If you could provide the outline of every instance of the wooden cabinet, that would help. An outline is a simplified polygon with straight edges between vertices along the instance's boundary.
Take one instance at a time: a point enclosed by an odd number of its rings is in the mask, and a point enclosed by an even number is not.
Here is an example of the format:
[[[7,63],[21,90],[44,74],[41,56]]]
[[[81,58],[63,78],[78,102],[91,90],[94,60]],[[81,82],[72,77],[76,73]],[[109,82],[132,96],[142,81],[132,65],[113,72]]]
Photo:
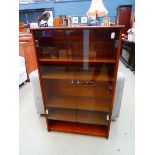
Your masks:
[[[33,34],[34,42],[36,49],[36,54],[43,100],[46,117],[47,127],[48,131],[53,131],[51,130],[59,131],[94,135],[99,136],[103,136],[108,138],[109,134],[112,113],[116,81],[121,45],[121,37],[122,35],[121,30],[123,26],[115,26],[111,27],[70,27],[48,28],[43,28],[31,29]]]
[[[132,5],[119,5],[117,8],[116,22],[115,20],[116,25],[124,25],[126,26],[122,29],[122,33],[124,34],[127,34],[128,29],[132,28],[131,27],[132,21],[131,22],[132,10]]]

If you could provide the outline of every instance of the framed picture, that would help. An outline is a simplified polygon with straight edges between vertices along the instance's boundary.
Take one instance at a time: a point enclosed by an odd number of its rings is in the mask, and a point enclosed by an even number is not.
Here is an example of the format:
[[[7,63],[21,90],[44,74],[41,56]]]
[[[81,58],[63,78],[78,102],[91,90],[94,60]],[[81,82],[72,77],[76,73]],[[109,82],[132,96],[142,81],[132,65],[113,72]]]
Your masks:
[[[63,18],[63,25],[66,26],[70,26],[71,24],[71,18],[70,17],[67,17]]]
[[[72,17],[72,23],[74,24],[78,24],[78,17]]]
[[[103,20],[103,26],[110,26],[110,18],[109,17],[105,17]]]
[[[87,24],[87,17],[81,17],[81,23],[83,24]]]

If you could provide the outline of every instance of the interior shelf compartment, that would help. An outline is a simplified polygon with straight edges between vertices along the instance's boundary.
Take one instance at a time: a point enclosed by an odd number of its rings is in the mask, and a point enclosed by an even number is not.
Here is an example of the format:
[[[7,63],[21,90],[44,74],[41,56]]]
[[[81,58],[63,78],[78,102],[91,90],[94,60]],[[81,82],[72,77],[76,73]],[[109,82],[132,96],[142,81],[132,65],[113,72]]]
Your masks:
[[[113,68],[112,64],[111,66],[103,65],[97,68],[96,68],[92,66],[89,67],[88,70],[84,70],[83,66],[81,66],[77,64],[73,65],[72,69],[69,64],[67,65],[66,63],[66,65],[59,67],[61,66],[56,66],[56,65],[48,67],[46,66],[41,66],[41,78],[46,79],[53,79],[72,80],[76,78],[79,80],[84,80],[89,81],[87,80],[95,79],[97,81],[113,81],[114,79],[114,75]]]
[[[65,80],[69,79],[73,79],[73,76],[75,76],[75,73],[67,72],[56,72],[58,71],[55,72],[51,73],[53,72],[42,73],[41,78],[46,79],[60,79],[64,80],[67,79]],[[114,77],[111,75],[101,74],[103,75],[99,75],[96,79],[98,81],[113,81]],[[78,75],[78,80],[79,80],[92,79],[90,78],[94,75],[92,74],[85,74],[83,77],[83,73],[77,73]]]
[[[73,97],[69,96],[57,96],[53,95],[55,96],[50,96],[50,97],[47,101],[46,106],[50,108],[59,108],[70,109],[74,109],[75,111],[76,108],[75,99],[74,95]]]
[[[77,84],[76,94],[73,96],[78,96],[80,100],[81,97],[87,97],[91,98],[92,97],[99,98],[103,98],[103,102],[105,98],[106,99],[111,99],[112,95],[112,93],[110,83],[112,82],[99,82],[97,81],[95,86],[84,86],[84,84],[82,83],[78,85]]]
[[[57,120],[68,121],[75,122],[76,120],[76,110],[67,109],[63,109],[57,108],[59,109],[55,108],[48,108],[48,113],[47,117],[48,119]]]
[[[87,124],[74,122],[60,121],[52,120],[48,120],[49,128],[50,131],[54,131],[63,132],[72,133],[83,134],[88,135],[99,136],[108,137],[108,131],[107,126],[101,125]]]
[[[102,112],[89,111],[85,110],[77,110],[77,122],[91,124],[106,125],[108,125],[108,122],[107,117],[108,113]]]
[[[48,119],[64,121],[78,122],[82,123],[91,124],[104,125],[108,125],[108,122],[107,117],[108,113],[104,112],[89,111],[85,110],[77,110],[79,109],[75,110],[58,108],[48,108],[48,113],[47,117]]]
[[[43,88],[45,92],[47,100],[51,100],[51,97],[56,96],[54,97],[59,96],[59,97],[63,96],[74,97],[78,97],[79,99],[83,97],[90,98],[92,97],[97,98],[102,98],[104,102],[104,99],[111,99],[112,95],[112,89],[109,82],[101,82],[96,84],[96,86],[84,86],[83,83],[75,85],[73,84],[68,80],[53,80],[43,79],[42,84],[43,82],[44,87]],[[67,90],[66,88],[67,86]]]
[[[110,112],[110,108],[111,102],[109,101],[110,100],[103,97],[101,98],[85,97],[79,97],[81,98],[76,100],[77,108],[79,110],[95,111],[98,112]]]
[[[80,100],[79,97],[71,96],[73,97],[69,96],[51,96],[49,100],[47,102],[46,106],[49,108],[56,108],[73,109],[86,110],[93,111],[106,112],[110,112],[110,101],[107,99],[101,98],[85,97],[80,97]]]
[[[64,79],[65,80],[71,80],[75,79],[76,69],[76,64],[74,65],[66,64],[64,65],[54,65],[46,66],[48,65],[43,65],[40,67],[41,73],[41,78],[46,79],[60,80],[61,79],[62,81],[56,81],[58,82],[62,82],[62,84]]]

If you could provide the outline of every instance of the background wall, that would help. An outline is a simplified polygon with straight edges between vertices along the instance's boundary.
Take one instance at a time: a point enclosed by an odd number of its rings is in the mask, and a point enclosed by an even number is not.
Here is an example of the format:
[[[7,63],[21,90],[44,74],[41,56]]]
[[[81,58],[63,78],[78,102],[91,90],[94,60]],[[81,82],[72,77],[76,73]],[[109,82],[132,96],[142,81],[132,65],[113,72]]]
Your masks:
[[[91,2],[91,0],[67,0],[69,1],[57,2],[40,3],[28,4],[20,4],[19,6],[19,10],[35,9],[46,8],[53,8],[54,10],[54,17],[58,17],[60,15],[78,16],[86,16],[86,12],[87,12],[90,6]],[[108,11],[109,12],[108,15],[111,19],[113,21],[114,21],[116,14],[116,10],[117,6],[122,5],[126,5],[128,4],[133,5],[133,12],[135,9],[135,0],[104,0],[104,4]]]

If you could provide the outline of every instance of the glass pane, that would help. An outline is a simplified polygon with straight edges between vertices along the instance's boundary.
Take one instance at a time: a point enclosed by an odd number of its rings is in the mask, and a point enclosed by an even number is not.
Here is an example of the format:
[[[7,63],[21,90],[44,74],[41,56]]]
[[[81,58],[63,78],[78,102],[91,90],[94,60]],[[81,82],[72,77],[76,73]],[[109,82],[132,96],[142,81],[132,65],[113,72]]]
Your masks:
[[[108,123],[107,116],[110,114],[103,112],[89,111],[83,110],[77,110],[77,122],[92,124],[104,125],[108,125]]]
[[[48,110],[48,119],[58,120],[71,121],[75,121],[76,119],[76,96],[77,98],[76,88],[75,81],[76,83],[77,61],[78,61],[77,54],[81,47],[82,42],[80,32],[75,30],[41,30],[43,31],[37,30],[39,31],[35,31],[35,35],[36,47],[38,53],[38,57],[40,65],[40,71],[43,88],[44,95],[46,107]]]
[[[79,93],[79,97],[76,101],[77,107],[77,121],[80,122],[93,124],[106,125],[108,124],[108,119],[111,107],[112,101],[112,92],[114,80],[114,75],[116,60],[116,53],[117,47],[115,46],[115,42],[118,36],[117,37],[117,32],[108,32],[104,30],[84,30],[83,33],[83,49],[81,53],[78,53],[78,69],[76,75],[78,87],[77,92],[78,95]],[[111,38],[111,33],[114,33],[114,38]]]
[[[77,109],[84,110],[95,111],[110,112],[110,107],[112,99],[112,92],[114,77],[114,71],[113,69],[115,65],[114,64],[90,63],[86,64],[88,65],[87,67],[89,68],[85,68],[86,62],[82,63],[79,63],[78,71],[76,75],[77,79],[78,88],[76,91],[78,95],[79,93],[79,98],[76,100],[77,104]]]
[[[76,110],[74,109],[69,109],[55,108],[49,108],[48,106],[48,113],[50,114],[47,115],[48,119],[56,120],[65,121],[76,122]]]
[[[37,51],[39,56],[40,62],[49,62],[53,63],[50,61],[61,63],[77,62],[77,56],[78,52],[82,51],[82,31],[72,30],[49,30],[43,31],[37,30],[39,31],[35,31],[35,39]]]

